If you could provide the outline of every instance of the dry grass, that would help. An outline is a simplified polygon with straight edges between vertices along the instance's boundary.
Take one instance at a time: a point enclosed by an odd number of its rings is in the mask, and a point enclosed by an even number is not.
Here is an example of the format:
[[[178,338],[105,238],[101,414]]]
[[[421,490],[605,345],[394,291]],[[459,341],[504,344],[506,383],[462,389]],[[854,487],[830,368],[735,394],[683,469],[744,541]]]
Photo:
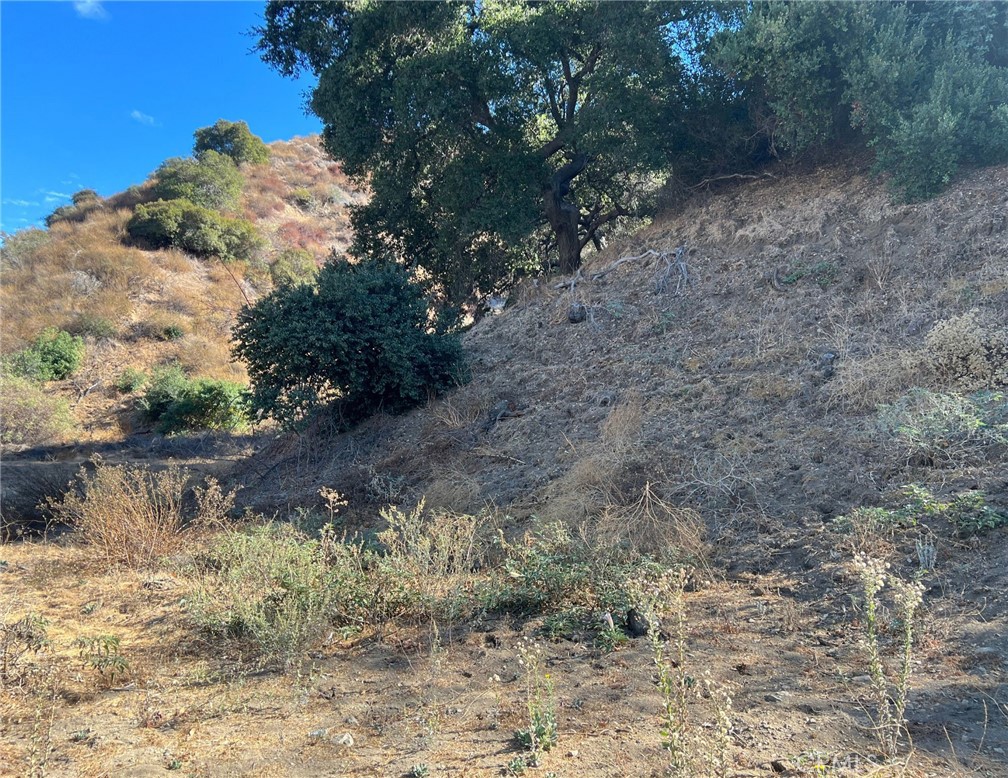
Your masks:
[[[61,501],[50,504],[55,519],[73,527],[87,544],[98,549],[109,567],[123,566],[134,569],[150,567],[159,559],[175,552],[187,545],[192,531],[224,518],[233,499],[223,496],[215,483],[198,493],[198,510],[192,522],[186,515],[184,501],[190,477],[188,471],[172,466],[160,471],[153,471],[144,466],[108,465],[98,461],[91,473],[82,469],[78,477],[79,491],[68,492]]]

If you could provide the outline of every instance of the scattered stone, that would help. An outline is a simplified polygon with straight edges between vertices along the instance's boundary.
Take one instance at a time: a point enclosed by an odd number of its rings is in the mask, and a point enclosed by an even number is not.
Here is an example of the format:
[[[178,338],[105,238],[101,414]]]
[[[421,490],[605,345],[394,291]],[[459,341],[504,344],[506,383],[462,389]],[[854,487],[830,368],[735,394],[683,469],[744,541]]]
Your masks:
[[[359,726],[359,721],[354,715],[348,715],[344,720],[345,723],[350,726]]]
[[[789,695],[788,692],[782,691],[772,692],[764,696],[765,701],[773,703],[780,703],[784,702]]]
[[[355,742],[353,736],[348,732],[344,732],[332,741],[337,745],[348,747],[352,747]]]
[[[568,757],[573,758],[577,758],[579,755],[579,751],[575,749],[573,749],[568,752]]]
[[[786,773],[789,769],[785,761],[779,760],[775,760],[770,763],[771,770],[776,773]]]
[[[628,635],[636,638],[646,636],[650,628],[650,624],[648,620],[638,609],[631,607],[627,614],[626,622]]]
[[[575,303],[570,306],[568,313],[568,319],[570,323],[577,324],[586,321],[587,317],[587,310],[586,306],[580,303]]]
[[[316,740],[321,740],[327,738],[329,733],[329,728],[319,728],[308,733],[309,739]]]

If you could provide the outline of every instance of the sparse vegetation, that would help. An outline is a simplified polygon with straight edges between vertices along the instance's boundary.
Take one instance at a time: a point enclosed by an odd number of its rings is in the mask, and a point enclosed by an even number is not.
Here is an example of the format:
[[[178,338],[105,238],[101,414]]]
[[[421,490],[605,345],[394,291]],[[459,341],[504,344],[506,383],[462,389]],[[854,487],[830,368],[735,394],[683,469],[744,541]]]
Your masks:
[[[0,443],[7,445],[35,445],[59,441],[68,436],[75,425],[67,399],[48,392],[36,383],[27,379],[0,373]]]
[[[109,566],[122,566],[137,569],[150,566],[158,559],[183,547],[192,529],[198,527],[201,519],[206,520],[204,505],[200,502],[195,516],[187,517],[183,500],[189,478],[189,472],[174,466],[155,472],[144,466],[110,465],[97,461],[90,472],[82,468],[78,476],[77,486],[58,501],[51,501],[49,507],[54,518],[73,527],[87,544],[98,549]]]

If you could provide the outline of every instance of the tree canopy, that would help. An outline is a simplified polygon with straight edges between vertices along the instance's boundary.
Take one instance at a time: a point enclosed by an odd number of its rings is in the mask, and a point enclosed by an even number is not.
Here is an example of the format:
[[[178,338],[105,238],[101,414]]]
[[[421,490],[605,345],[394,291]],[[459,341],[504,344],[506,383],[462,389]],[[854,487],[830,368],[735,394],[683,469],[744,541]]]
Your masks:
[[[747,172],[772,157],[791,158],[808,151],[870,148],[897,192],[907,200],[931,195],[946,185],[960,164],[987,164],[1008,158],[1008,4],[927,2],[616,3],[503,0],[456,2],[309,2],[278,0],[267,5],[257,44],[263,59],[288,76],[306,70],[318,77],[309,106],[324,121],[323,144],[353,178],[371,187],[372,199],[353,210],[354,255],[389,257],[424,271],[446,302],[458,303],[496,290],[524,270],[549,266],[575,271],[586,246],[597,245],[620,220],[649,212],[657,188],[671,174],[695,182],[707,175]]]
[[[655,3],[615,4],[517,2],[513,1],[384,3],[275,2],[268,4],[258,46],[265,60],[287,75],[307,69],[319,77],[309,105],[324,122],[324,145],[350,175],[369,184],[373,197],[352,214],[357,255],[389,255],[431,273],[446,299],[459,302],[476,290],[491,292],[515,269],[541,264],[543,249],[555,253],[561,270],[574,270],[587,243],[600,241],[616,220],[638,213],[654,189],[676,139],[677,109],[685,98],[687,73],[675,44],[678,27],[718,13],[706,4]]]
[[[269,149],[260,138],[251,132],[247,123],[243,121],[233,122],[220,119],[213,125],[195,130],[194,136],[194,155],[200,157],[206,152],[211,151],[228,156],[237,164],[246,163],[257,164],[266,162],[269,158]]]

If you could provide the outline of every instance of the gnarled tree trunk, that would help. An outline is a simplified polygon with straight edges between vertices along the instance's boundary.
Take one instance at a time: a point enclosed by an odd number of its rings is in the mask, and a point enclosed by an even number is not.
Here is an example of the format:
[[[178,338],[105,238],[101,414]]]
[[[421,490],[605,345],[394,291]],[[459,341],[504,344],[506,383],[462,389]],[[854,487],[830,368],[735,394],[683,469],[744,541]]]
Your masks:
[[[546,216],[556,236],[559,258],[559,270],[566,274],[573,273],[581,265],[581,243],[578,230],[580,218],[579,208],[564,200],[570,189],[570,183],[587,166],[588,158],[586,154],[577,154],[573,159],[554,173],[544,193],[544,207]]]

